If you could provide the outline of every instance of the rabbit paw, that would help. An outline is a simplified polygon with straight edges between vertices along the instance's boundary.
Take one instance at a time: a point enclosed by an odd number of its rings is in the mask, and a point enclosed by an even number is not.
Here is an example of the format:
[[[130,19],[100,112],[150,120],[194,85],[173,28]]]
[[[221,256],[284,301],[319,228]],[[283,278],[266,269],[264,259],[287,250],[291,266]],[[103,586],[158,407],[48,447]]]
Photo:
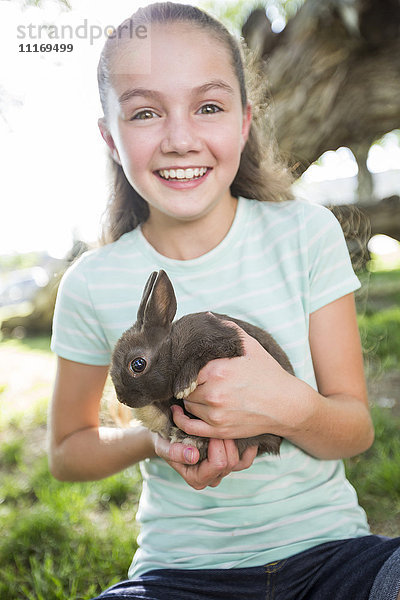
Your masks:
[[[197,387],[197,381],[192,381],[190,385],[186,388],[175,393],[175,397],[178,399],[186,399]]]
[[[183,431],[177,428],[172,428],[170,432],[170,439],[171,443],[177,442],[186,445],[196,447],[199,451],[200,458],[199,461],[200,461],[207,457],[208,443],[209,442],[208,438],[192,437],[187,434]]]

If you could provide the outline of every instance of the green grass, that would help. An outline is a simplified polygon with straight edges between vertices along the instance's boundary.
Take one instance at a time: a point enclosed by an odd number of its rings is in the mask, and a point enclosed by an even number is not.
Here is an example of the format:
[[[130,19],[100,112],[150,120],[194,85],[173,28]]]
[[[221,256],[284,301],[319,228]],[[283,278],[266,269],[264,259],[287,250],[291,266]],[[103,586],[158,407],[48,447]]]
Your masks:
[[[88,483],[65,483],[55,480],[49,472],[45,450],[45,416],[42,402],[33,411],[34,416],[20,415],[7,424],[2,424],[0,450],[0,559],[0,598],[38,600],[89,599],[114,582],[126,578],[128,568],[136,547],[137,530],[134,518],[141,485],[137,467],[98,482]]]
[[[17,349],[25,352],[28,351],[39,351],[49,353],[51,352],[50,347],[50,337],[47,335],[41,335],[39,336],[28,336],[24,338],[20,339],[7,339],[0,342],[0,344],[6,347]]]
[[[399,368],[400,364],[400,269],[390,271],[374,272],[361,274],[362,290],[356,294],[358,317],[358,321],[365,359],[368,372],[386,371]]]
[[[135,510],[141,486],[138,470],[134,468],[98,482],[88,483],[61,483],[50,475],[44,450],[35,448],[37,441],[44,438],[44,424],[25,415],[2,431],[6,438],[0,445],[1,482],[0,493],[0,598],[38,600],[89,599],[113,583],[125,578],[136,544]],[[346,461],[347,475],[357,490],[361,505],[365,508],[375,532],[390,535],[400,535],[400,523],[396,517],[400,512],[400,442],[399,437],[400,419],[393,417],[388,409],[373,408],[373,415],[376,431],[376,440],[372,449],[360,456]]]
[[[360,273],[358,275],[362,284],[362,289],[356,295],[358,301],[358,312],[371,314],[382,309],[398,307],[400,304],[400,269],[393,269],[393,270],[373,272],[367,270]]]
[[[373,406],[372,413],[375,429],[375,441],[371,449],[359,456],[345,461],[347,476],[357,490],[360,503],[365,509],[374,532],[391,536],[400,536],[400,418],[392,415],[390,410]]]
[[[366,360],[371,360],[377,364],[381,369],[386,370],[399,367],[400,363],[400,308],[387,309],[370,315],[363,315],[359,317],[359,328],[365,356]]]

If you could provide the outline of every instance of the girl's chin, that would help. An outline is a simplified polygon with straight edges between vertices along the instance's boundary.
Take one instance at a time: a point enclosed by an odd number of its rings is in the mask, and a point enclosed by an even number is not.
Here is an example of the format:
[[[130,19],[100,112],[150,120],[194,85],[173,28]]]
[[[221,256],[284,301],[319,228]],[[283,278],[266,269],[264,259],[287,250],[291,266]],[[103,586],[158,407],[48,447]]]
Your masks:
[[[199,211],[198,207],[192,210],[185,209],[187,210],[167,210],[153,209],[153,212],[150,208],[150,213],[157,213],[157,220],[161,219],[166,221],[180,223],[186,223],[195,222],[202,219],[210,212],[209,210]]]

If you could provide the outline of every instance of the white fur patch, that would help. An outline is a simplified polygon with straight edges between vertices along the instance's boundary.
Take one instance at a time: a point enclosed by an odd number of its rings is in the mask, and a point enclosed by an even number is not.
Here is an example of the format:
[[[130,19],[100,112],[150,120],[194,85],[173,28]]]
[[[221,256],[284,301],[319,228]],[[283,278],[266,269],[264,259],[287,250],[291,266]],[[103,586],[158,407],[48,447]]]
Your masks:
[[[176,428],[172,431],[170,438],[170,441],[173,443],[177,442],[182,444],[199,448],[203,445],[203,441],[201,439],[197,438],[185,437],[183,439],[183,432]]]
[[[196,389],[197,385],[197,381],[193,381],[187,388],[178,392],[175,397],[178,399],[185,399]]]
[[[152,431],[160,434],[164,436],[168,432],[169,426],[169,418],[158,408],[152,405],[142,407],[134,409],[134,414],[137,419],[146,427]]]

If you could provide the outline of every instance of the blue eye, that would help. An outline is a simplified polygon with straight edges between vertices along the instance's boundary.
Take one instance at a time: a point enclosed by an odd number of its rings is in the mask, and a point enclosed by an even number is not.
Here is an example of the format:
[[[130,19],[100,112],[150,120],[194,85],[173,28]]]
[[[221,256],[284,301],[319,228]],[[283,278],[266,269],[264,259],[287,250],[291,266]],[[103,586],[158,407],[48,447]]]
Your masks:
[[[139,373],[143,372],[147,365],[147,361],[142,357],[137,357],[130,362],[129,365],[130,370],[134,372],[135,373]]]

